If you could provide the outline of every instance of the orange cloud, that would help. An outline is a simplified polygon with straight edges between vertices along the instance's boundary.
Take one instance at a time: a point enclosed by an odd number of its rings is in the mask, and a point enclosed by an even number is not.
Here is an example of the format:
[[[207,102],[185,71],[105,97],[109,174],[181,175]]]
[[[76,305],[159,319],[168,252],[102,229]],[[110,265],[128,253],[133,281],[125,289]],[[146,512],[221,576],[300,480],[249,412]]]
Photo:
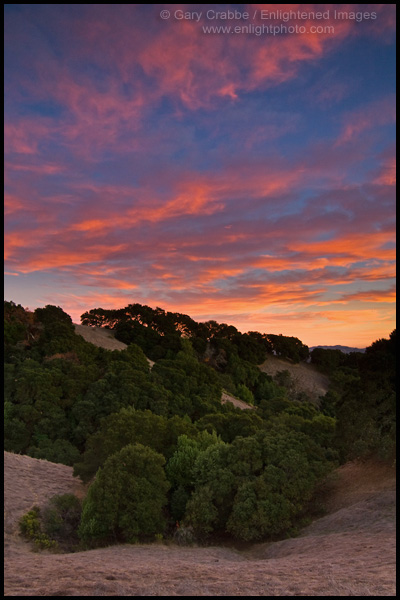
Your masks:
[[[25,208],[25,202],[20,198],[17,195],[5,192],[4,197],[4,213],[6,217],[14,213],[18,213]]]
[[[98,202],[107,202],[108,206],[113,198],[131,198],[136,201],[134,207],[126,209],[123,214],[114,213],[110,218],[109,212],[103,217],[91,217],[70,225],[68,229],[95,235],[114,229],[128,229],[144,221],[156,223],[184,215],[210,215],[222,211],[231,199],[243,195],[249,200],[253,198],[281,194],[295,186],[304,176],[303,170],[292,170],[277,169],[273,172],[265,168],[263,164],[249,167],[229,168],[222,173],[214,175],[200,175],[189,172],[183,173],[170,192],[171,198],[157,201],[151,196],[152,192],[145,187],[138,190],[122,186],[84,185],[81,190],[89,189],[98,195]],[[242,234],[228,234],[223,238],[228,241],[237,241]]]
[[[21,248],[23,248],[29,244],[27,234],[24,235],[22,232],[5,232],[4,241],[4,259],[12,261],[14,252]]]
[[[89,246],[82,250],[66,250],[61,246],[58,251],[52,247],[48,252],[27,259],[22,266],[19,267],[20,272],[25,273],[40,270],[47,270],[57,268],[65,268],[77,265],[105,260],[112,256],[113,254],[121,251],[126,248],[126,244],[118,244],[114,246],[107,245]]]

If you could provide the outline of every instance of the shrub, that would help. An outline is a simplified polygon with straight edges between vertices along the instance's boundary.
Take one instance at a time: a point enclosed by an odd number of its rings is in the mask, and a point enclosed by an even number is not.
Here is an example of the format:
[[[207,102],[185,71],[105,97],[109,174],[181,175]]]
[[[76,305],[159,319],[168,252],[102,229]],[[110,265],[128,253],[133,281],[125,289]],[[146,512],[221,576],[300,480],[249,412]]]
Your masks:
[[[185,546],[192,546],[196,543],[196,539],[193,528],[191,526],[187,526],[181,525],[183,526],[178,527],[175,532],[173,537],[175,541],[178,545]]]
[[[46,534],[42,532],[40,518],[40,509],[36,505],[32,510],[25,514],[20,520],[19,524],[22,535],[26,538],[34,543],[36,549],[57,549],[58,545],[56,541],[49,538]]]

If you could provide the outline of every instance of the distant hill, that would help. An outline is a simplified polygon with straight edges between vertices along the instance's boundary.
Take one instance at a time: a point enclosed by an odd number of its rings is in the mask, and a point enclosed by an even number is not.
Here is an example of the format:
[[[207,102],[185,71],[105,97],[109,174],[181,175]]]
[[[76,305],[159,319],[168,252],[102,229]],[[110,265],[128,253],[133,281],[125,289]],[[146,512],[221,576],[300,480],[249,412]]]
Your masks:
[[[354,352],[359,352],[364,353],[366,349],[364,348],[359,348],[351,347],[340,345],[329,346],[321,345],[317,345],[319,346],[314,346],[309,348],[310,352],[314,349],[317,348],[327,349],[338,350],[346,354]]]

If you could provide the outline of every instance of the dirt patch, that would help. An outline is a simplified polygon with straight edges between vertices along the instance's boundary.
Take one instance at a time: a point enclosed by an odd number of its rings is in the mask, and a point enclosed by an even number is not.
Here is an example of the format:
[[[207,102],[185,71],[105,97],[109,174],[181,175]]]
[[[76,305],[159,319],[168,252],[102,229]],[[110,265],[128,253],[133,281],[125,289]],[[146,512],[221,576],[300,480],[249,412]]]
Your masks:
[[[224,403],[228,402],[232,403],[235,406],[243,410],[250,409],[254,409],[254,407],[239,399],[232,396],[225,392],[223,392],[221,398],[221,404],[226,404]]]
[[[259,368],[264,372],[273,377],[280,371],[288,370],[297,391],[302,391],[309,395],[311,400],[317,402],[320,396],[324,396],[327,392],[329,387],[329,378],[318,371],[313,365],[302,362],[296,364],[291,362],[271,355],[267,359]]]
[[[351,463],[338,470],[338,476],[330,481],[330,494],[338,498],[331,505],[333,512],[316,521],[303,531],[300,537],[270,544],[256,544],[245,552],[221,547],[180,547],[172,544],[124,545],[72,554],[33,553],[28,545],[17,535],[16,519],[35,504],[40,504],[55,493],[84,492],[83,487],[72,476],[72,468],[5,452],[5,517],[8,523],[6,536],[5,596],[324,596],[395,596],[395,509],[393,472],[376,463]],[[345,489],[353,481],[356,489],[352,498]]]

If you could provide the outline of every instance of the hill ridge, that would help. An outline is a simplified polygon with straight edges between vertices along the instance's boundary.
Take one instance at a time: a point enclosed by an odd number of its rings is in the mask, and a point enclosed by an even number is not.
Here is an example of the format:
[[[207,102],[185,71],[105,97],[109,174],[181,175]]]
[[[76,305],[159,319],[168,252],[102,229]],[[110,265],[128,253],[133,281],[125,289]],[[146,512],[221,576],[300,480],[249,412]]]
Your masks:
[[[363,353],[365,352],[366,348],[351,347],[344,345],[316,345],[318,346],[313,346],[309,347],[310,352],[316,348],[332,350],[339,350],[344,353],[360,352]]]

